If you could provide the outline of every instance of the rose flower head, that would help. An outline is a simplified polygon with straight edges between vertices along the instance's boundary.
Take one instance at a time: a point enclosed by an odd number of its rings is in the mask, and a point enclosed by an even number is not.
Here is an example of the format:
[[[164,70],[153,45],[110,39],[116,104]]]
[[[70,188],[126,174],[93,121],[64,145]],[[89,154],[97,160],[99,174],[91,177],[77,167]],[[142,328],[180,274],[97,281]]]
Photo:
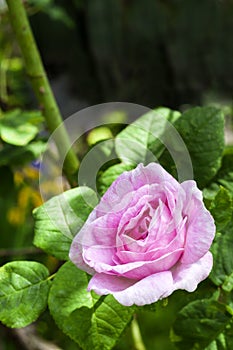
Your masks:
[[[93,275],[88,286],[88,291],[93,290],[100,295],[112,294],[117,301],[125,306],[150,304],[168,296],[178,289],[183,289],[190,292],[194,291],[199,283],[207,277],[211,271],[213,262],[212,255],[209,251],[215,232],[215,226],[213,218],[203,204],[202,193],[198,188],[195,181],[191,180],[180,183],[167,172],[158,163],[151,163],[144,167],[141,163],[133,170],[122,173],[112,184],[90,215],[82,228],[73,240],[70,251],[70,260],[79,268]]]

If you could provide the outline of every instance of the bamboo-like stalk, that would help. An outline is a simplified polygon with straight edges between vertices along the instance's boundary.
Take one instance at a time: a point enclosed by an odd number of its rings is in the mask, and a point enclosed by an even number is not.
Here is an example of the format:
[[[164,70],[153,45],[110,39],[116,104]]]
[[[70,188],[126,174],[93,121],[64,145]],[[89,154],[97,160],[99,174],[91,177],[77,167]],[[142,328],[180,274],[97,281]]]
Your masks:
[[[72,176],[78,170],[79,161],[71,147],[69,137],[65,128],[62,124],[62,117],[50,86],[33,34],[29,22],[24,5],[22,0],[6,0],[9,11],[9,17],[16,36],[17,41],[22,53],[23,59],[24,57],[26,71],[31,81],[35,94],[36,95],[46,121],[49,130],[51,134],[57,129],[55,140],[61,159],[65,158],[63,169],[69,181],[71,182]]]

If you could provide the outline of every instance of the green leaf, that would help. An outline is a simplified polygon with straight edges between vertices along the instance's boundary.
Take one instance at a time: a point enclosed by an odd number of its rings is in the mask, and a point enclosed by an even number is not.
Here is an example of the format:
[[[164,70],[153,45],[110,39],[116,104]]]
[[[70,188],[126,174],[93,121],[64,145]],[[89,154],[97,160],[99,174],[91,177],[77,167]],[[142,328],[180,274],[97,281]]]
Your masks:
[[[222,163],[221,167],[218,172],[215,178],[215,180],[218,184],[222,185],[228,189],[233,196],[233,149],[231,148],[226,148],[224,152],[224,155],[222,159]]]
[[[100,127],[95,128],[88,133],[87,138],[87,142],[89,146],[95,145],[96,143],[107,140],[113,138],[112,132],[111,131],[108,127],[104,126],[100,126]]]
[[[160,140],[166,129],[168,122],[173,122],[179,118],[180,114],[179,112],[170,110],[170,109],[162,107],[149,112],[138,119],[133,123],[125,128],[123,131],[118,134],[115,141],[116,143],[116,152],[119,158],[125,163],[134,165],[140,163],[144,163],[144,164],[155,161],[161,155],[164,150],[165,146]]]
[[[87,186],[91,188],[96,189],[96,179],[98,175],[99,169],[101,169],[103,165],[107,167],[110,166],[108,162],[112,163],[118,157],[115,153],[114,144],[114,139],[109,139],[104,141],[100,141],[91,148],[84,158],[78,172],[78,181],[80,186]]]
[[[46,267],[40,263],[28,261],[15,261],[6,264],[0,268],[0,321],[9,327],[18,328],[23,327],[35,321],[47,306],[47,302],[50,285],[50,281],[48,279],[49,273]]]
[[[229,350],[233,348],[233,338],[232,334],[228,334],[222,333],[217,337],[217,339],[210,343],[208,347],[205,348],[205,350]],[[230,329],[232,333],[232,331],[231,327],[228,328]],[[227,331],[226,333],[228,333]]]
[[[74,23],[71,16],[67,13],[63,7],[53,4],[52,5],[44,10],[44,12],[50,16],[52,20],[60,21],[64,23],[67,27],[72,28],[74,28]]]
[[[224,228],[221,234],[217,235],[217,237],[211,248],[213,254],[214,260],[213,268],[210,275],[211,280],[218,286],[222,286],[225,291],[231,291],[233,288],[233,256],[232,252],[233,242],[233,224],[232,219],[229,224]]]
[[[218,303],[217,301],[209,299],[204,299],[200,300],[194,301],[187,305],[179,312],[173,327],[172,341],[176,343],[176,346],[180,349],[186,350],[188,349],[193,350],[214,349],[211,344],[219,342],[224,331],[231,326],[232,316],[228,311],[228,307],[226,305]]]
[[[59,328],[66,334],[79,344],[82,349],[87,350],[108,350],[112,349],[121,335],[125,328],[129,323],[135,310],[133,307],[125,307],[120,304],[110,295],[105,297],[101,297],[92,292],[87,292],[87,287],[89,278],[87,274],[79,269],[70,262],[66,262],[59,270],[53,282],[49,297],[49,305],[50,311]]]
[[[194,173],[194,178],[201,188],[205,187],[212,178],[214,177],[221,165],[221,161],[224,148],[224,118],[223,114],[220,110],[213,107],[197,107],[187,111],[179,118],[175,124],[176,127],[187,147],[191,157]]]
[[[207,203],[207,209],[209,210],[213,200],[214,200],[216,196],[220,189],[220,187],[217,183],[213,182],[208,187],[203,189],[202,191],[205,203]]]
[[[29,0],[28,2],[30,6],[35,6],[39,8],[40,9],[41,9],[52,4],[50,3],[53,3],[53,0]]]
[[[230,222],[232,215],[233,207],[232,198],[228,190],[227,190],[221,186],[220,187],[220,188],[211,204],[209,209],[215,221],[217,231],[222,231],[225,226]]]
[[[4,146],[0,151],[0,166],[7,165],[11,165],[15,166],[18,165],[22,165],[40,157],[41,153],[45,151],[46,147],[46,143],[42,141],[36,141],[22,147],[18,146],[4,145]]]
[[[87,187],[79,187],[67,191],[59,195],[52,198],[41,206],[35,209],[33,213],[35,221],[35,231],[34,244],[48,253],[60,259],[67,260],[68,258],[68,254],[71,242],[75,234],[80,230],[90,213],[98,202],[95,192]]]
[[[15,110],[4,114],[4,115],[0,120],[0,135],[3,141],[10,144],[17,146],[23,146],[27,145],[30,141],[34,139],[37,134],[39,130],[37,124],[42,121],[43,121],[43,117],[42,117],[40,112],[23,112],[19,110]]]
[[[116,164],[108,168],[107,170],[100,174],[97,181],[98,185],[98,189],[101,194],[104,194],[106,191],[110,186],[117,178],[120,175],[125,171],[128,171],[133,169],[133,166],[129,164],[119,163],[121,164]]]

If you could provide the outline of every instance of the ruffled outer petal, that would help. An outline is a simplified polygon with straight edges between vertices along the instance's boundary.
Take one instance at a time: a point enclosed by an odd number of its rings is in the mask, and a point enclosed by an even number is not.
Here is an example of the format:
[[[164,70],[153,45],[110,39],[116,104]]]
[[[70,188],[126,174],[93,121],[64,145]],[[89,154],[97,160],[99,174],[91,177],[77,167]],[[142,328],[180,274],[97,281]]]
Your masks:
[[[151,275],[137,282],[131,280],[109,275],[101,274],[96,274],[90,281],[88,286],[88,290],[93,290],[100,295],[113,294],[114,298],[120,303],[125,306],[130,306],[134,304],[139,306],[153,303],[163,298],[167,291],[172,289],[173,283],[172,274],[170,271],[167,271]]]
[[[92,268],[88,265],[85,262],[82,255],[82,246],[80,246],[80,244],[74,240],[72,243],[70,250],[69,255],[70,260],[79,268],[89,274],[93,275],[95,272],[93,268]]]
[[[174,268],[172,272],[173,276],[174,284],[173,286],[174,290],[183,289],[189,292],[193,292],[197,287],[198,284],[203,280],[207,278],[211,271],[213,264],[213,257],[211,253],[207,252],[201,259],[196,262],[192,264],[186,264],[178,263]],[[166,297],[171,294],[170,292]]]
[[[113,293],[114,298],[120,303],[125,306],[130,306],[134,304],[140,306],[153,303],[163,298],[167,291],[172,289],[172,275],[170,271],[166,271],[152,275],[151,275],[141,280],[130,287],[120,292]]]
[[[134,280],[102,273],[94,275],[90,281],[88,287],[88,291],[93,290],[100,295],[113,294],[113,295],[117,301],[126,306],[137,305],[144,305],[153,303],[161,299],[170,296],[175,291],[179,289],[185,290],[189,292],[193,292],[201,281],[207,278],[212,268],[213,262],[212,254],[208,251],[198,262],[189,265],[178,263],[172,271],[166,271],[154,274],[137,281]]]
[[[200,190],[196,187],[196,183],[190,180],[182,183],[181,185],[185,191],[186,195],[186,199],[183,204],[183,215],[187,216],[187,227],[186,240],[184,248],[184,253],[180,261],[184,264],[189,264],[193,263],[197,261],[209,250],[215,235],[216,228],[212,217],[205,207],[202,200],[202,194]]]
[[[162,166],[156,163],[151,163],[146,166],[139,164],[136,169],[130,171],[126,171],[121,174],[112,184],[106,192],[102,198],[100,204],[97,206],[99,210],[104,212],[111,211],[114,206],[126,196],[135,191],[146,185],[162,184],[163,182],[167,182],[175,189],[179,188],[179,183],[167,172],[162,168]],[[133,198],[133,195],[130,196]]]

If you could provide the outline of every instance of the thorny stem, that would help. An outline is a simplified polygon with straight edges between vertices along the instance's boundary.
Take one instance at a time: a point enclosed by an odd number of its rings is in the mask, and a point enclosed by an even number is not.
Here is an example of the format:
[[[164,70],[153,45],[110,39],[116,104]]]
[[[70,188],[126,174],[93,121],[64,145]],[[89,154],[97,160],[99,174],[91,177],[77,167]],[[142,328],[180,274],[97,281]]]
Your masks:
[[[136,315],[135,314],[131,323],[131,330],[132,338],[135,350],[146,350],[146,348],[143,342],[143,341],[140,330],[139,325],[137,321]]]
[[[23,59],[24,57],[26,71],[31,81],[34,91],[44,115],[49,130],[52,134],[58,127],[55,140],[61,159],[65,159],[63,167],[65,173],[72,186],[72,178],[78,169],[79,161],[71,147],[69,137],[65,128],[62,124],[62,117],[50,86],[38,49],[29,23],[24,5],[22,0],[6,0],[8,7],[10,20],[16,36],[17,41],[22,53]]]

